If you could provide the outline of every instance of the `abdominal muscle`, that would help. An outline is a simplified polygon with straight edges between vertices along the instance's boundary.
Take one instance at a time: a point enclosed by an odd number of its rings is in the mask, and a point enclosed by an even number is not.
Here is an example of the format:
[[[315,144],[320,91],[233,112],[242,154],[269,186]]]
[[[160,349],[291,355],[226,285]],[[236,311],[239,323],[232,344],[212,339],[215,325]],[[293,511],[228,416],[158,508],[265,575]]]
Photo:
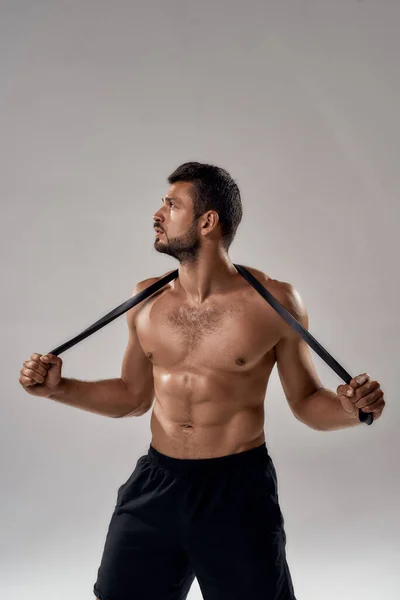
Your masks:
[[[265,442],[264,427],[264,403],[267,379],[272,369],[274,362],[271,355],[261,368],[263,373],[261,378],[255,373],[244,372],[221,375],[205,371],[182,370],[167,373],[159,372],[154,375],[156,398],[151,417],[152,446],[161,453],[176,458],[214,458],[242,452],[261,445]]]

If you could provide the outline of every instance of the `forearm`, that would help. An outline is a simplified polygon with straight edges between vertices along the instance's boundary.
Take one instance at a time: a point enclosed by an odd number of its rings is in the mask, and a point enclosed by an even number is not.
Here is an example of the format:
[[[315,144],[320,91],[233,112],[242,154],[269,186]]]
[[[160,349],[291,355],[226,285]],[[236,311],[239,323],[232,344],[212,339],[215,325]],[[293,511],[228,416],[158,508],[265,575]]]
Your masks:
[[[92,382],[88,382],[74,379],[62,378],[59,386],[48,397],[52,400],[90,412],[104,416],[116,418],[126,414],[134,410],[134,400],[132,395],[121,378],[111,379]]]
[[[329,431],[353,427],[361,424],[358,418],[358,410],[355,416],[345,411],[337,394],[325,388],[321,388],[316,392],[308,397],[301,403],[296,411],[296,417],[302,422],[312,428],[321,431]]]

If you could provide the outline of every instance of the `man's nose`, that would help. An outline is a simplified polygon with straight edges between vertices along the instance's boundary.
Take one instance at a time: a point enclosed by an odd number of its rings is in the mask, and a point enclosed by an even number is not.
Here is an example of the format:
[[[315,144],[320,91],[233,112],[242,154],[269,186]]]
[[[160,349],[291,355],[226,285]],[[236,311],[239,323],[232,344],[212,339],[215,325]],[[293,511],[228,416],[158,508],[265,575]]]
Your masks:
[[[154,212],[153,218],[154,222],[159,221],[157,222],[162,222],[164,219],[162,209],[163,211],[163,207],[161,207],[155,214]]]
[[[153,218],[154,226],[157,223],[162,223],[164,219],[162,218],[162,214],[161,216],[158,210],[155,214],[154,212]]]

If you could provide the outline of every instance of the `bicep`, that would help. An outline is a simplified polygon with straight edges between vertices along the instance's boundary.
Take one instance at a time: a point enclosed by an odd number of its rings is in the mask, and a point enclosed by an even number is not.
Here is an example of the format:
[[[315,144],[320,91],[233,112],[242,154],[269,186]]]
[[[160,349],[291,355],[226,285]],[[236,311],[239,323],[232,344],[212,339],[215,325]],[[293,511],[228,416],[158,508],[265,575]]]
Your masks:
[[[127,312],[128,329],[129,335],[128,342],[122,362],[121,377],[127,387],[132,394],[134,408],[142,407],[145,412],[150,408],[154,399],[154,390],[153,367],[152,363],[147,357],[140,343],[135,326],[135,319],[134,308]],[[138,284],[135,289],[133,295],[135,295],[148,286]]]
[[[322,387],[323,387],[313,363],[309,347],[300,335],[287,324],[285,325],[285,333],[275,347],[278,374],[280,378],[283,390],[291,410],[295,414],[302,401]],[[306,330],[308,330],[308,315],[299,295],[293,287],[289,285],[285,304],[287,309]]]

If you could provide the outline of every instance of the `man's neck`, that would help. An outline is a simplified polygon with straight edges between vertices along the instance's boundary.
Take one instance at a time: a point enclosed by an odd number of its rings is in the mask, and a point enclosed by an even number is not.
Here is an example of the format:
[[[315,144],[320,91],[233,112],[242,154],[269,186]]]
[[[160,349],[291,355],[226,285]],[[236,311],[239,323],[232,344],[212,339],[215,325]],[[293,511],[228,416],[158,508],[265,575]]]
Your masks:
[[[184,263],[179,266],[179,280],[178,286],[191,302],[200,305],[212,295],[227,288],[231,282],[232,278],[237,272],[230,259],[226,251],[219,250],[212,253],[208,253],[207,257],[203,252],[193,263]]]

